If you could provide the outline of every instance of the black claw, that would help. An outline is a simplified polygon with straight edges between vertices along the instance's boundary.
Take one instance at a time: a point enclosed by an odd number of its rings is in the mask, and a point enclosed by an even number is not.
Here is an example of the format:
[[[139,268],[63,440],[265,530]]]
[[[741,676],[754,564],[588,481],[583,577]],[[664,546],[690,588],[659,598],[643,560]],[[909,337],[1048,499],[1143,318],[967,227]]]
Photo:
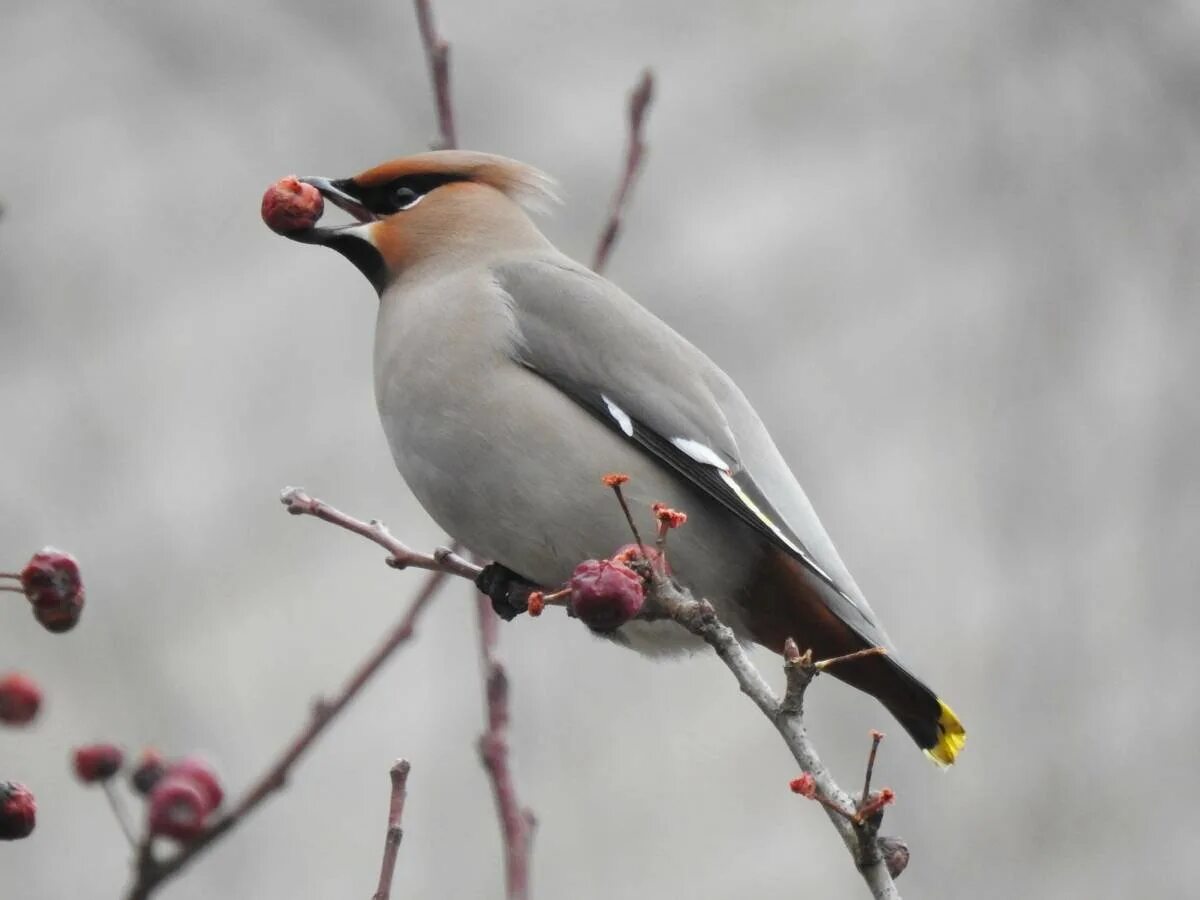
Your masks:
[[[490,563],[480,572],[475,581],[478,590],[490,598],[493,609],[499,617],[506,621],[511,621],[517,616],[527,611],[529,594],[539,588],[536,584],[498,563]]]

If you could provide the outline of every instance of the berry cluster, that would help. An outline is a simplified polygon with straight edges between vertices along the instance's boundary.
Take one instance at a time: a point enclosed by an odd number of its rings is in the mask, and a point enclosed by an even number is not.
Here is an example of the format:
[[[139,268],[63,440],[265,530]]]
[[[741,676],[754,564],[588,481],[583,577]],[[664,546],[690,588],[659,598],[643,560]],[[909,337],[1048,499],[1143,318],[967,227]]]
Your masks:
[[[129,782],[134,792],[146,799],[149,834],[185,842],[198,836],[208,825],[212,815],[221,805],[225,793],[211,764],[196,755],[169,761],[154,749],[145,749],[129,771]],[[124,755],[119,747],[108,743],[98,743],[77,748],[73,756],[75,773],[82,782],[107,784],[124,766]]]
[[[47,546],[34,554],[19,572],[0,572],[0,591],[23,595],[35,620],[51,633],[63,633],[75,627],[81,616],[85,600],[85,592],[78,563],[72,554]],[[27,726],[37,718],[42,706],[42,690],[32,678],[19,672],[12,672],[0,677],[0,724],[11,726]],[[36,823],[36,801],[31,791],[19,782],[0,781],[0,840],[12,840],[28,837]]]

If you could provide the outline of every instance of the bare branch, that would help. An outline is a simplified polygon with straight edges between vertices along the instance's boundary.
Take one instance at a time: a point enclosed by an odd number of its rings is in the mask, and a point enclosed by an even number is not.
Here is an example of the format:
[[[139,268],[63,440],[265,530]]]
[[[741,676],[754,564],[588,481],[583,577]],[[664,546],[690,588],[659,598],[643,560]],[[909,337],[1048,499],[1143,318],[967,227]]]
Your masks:
[[[820,759],[805,729],[802,716],[804,691],[818,671],[811,661],[811,654],[800,655],[792,641],[785,650],[785,671],[788,689],[781,701],[754,666],[732,630],[719,621],[708,601],[697,601],[662,574],[654,572],[652,596],[674,620],[708,643],[734,675],[743,691],[774,725],[802,770],[812,776],[820,796],[825,799],[826,814],[841,837],[876,900],[899,900],[900,896],[876,845],[874,830],[867,834],[866,826],[857,826],[851,821],[855,807],[851,799],[837,784]]]
[[[318,499],[312,498],[302,488],[286,487],[281,494],[281,501],[289,513],[296,515],[310,515],[369,539],[389,552],[388,566],[399,569],[411,567],[443,572],[472,580],[478,575],[481,569],[447,547],[439,547],[431,554],[424,554],[413,550],[395,538],[383,523],[377,520],[365,522],[348,515]]]
[[[400,824],[406,797],[406,785],[411,766],[407,760],[399,759],[390,770],[391,789],[387,829],[385,839],[385,844],[378,887],[372,900],[389,900],[397,856],[403,834]]]
[[[486,595],[476,593],[480,632],[480,655],[484,670],[487,705],[487,728],[479,741],[479,750],[483,765],[489,776],[500,822],[505,852],[506,887],[508,900],[525,900],[529,893],[529,874],[533,832],[536,826],[536,820],[531,810],[520,806],[508,761],[509,692],[506,672],[495,656],[497,618]]]
[[[599,274],[606,266],[619,234],[628,200],[644,159],[646,147],[643,137],[643,128],[648,108],[653,98],[654,78],[651,70],[647,68],[629,98],[628,107],[629,124],[628,139],[623,172],[610,206],[609,216],[598,243],[592,267]]]
[[[438,34],[434,22],[430,0],[414,0],[414,4],[420,33],[429,66],[431,80],[434,92],[439,131],[439,136],[433,144],[433,149],[453,149],[457,147],[457,140],[450,89],[449,72],[449,61],[450,45]]]
[[[252,786],[233,808],[193,841],[181,847],[173,856],[161,861],[155,857],[150,836],[144,837],[138,857],[136,879],[127,896],[128,900],[146,900],[160,884],[178,873],[197,855],[237,826],[266,799],[285,785],[293,767],[340,712],[351,702],[398,648],[413,636],[417,619],[443,585],[449,572],[444,569],[430,572],[404,615],[384,641],[355,671],[339,693],[331,700],[319,700],[314,704],[309,722],[295,737],[278,758]],[[379,543],[379,539],[366,531],[351,529]]]

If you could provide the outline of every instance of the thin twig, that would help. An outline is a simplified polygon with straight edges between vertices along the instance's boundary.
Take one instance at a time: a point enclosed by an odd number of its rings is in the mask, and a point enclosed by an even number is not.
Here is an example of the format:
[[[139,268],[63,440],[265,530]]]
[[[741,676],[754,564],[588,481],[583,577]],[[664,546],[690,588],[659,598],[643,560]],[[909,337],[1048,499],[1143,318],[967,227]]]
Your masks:
[[[643,136],[643,128],[647,111],[653,98],[654,78],[651,70],[647,68],[629,98],[628,105],[629,130],[623,172],[610,205],[609,216],[598,243],[592,267],[599,274],[606,266],[619,234],[628,200],[646,154],[646,146]]]
[[[23,589],[19,587],[3,585],[0,585],[0,591],[11,592],[16,593],[23,594],[25,593]]]
[[[20,580],[21,577],[19,573],[0,572],[0,578],[9,578],[11,579]]]
[[[870,733],[872,740],[871,748],[869,752],[864,781],[864,785],[861,796],[859,806],[860,811],[867,802],[870,795],[870,789],[878,748],[885,735],[877,730],[872,730]]]
[[[163,882],[176,874],[197,855],[236,826],[262,802],[285,785],[292,768],[334,719],[357,695],[395,651],[412,637],[417,620],[450,573],[444,569],[430,572],[404,615],[381,645],[363,662],[333,699],[315,703],[309,721],[262,776],[256,781],[236,805],[198,837],[166,860],[156,861],[148,847],[139,857],[136,880],[127,895],[128,900],[145,900]],[[371,534],[351,529],[378,542]]]
[[[391,790],[385,844],[377,890],[373,896],[373,900],[389,900],[398,851],[403,837],[403,832],[400,825],[406,796],[406,785],[411,766],[407,760],[399,759],[390,769]]]
[[[471,580],[475,578],[482,569],[458,555],[452,548],[438,547],[432,554],[424,554],[413,550],[395,538],[383,523],[376,520],[365,522],[348,515],[318,499],[310,497],[302,488],[286,487],[281,494],[281,501],[289,513],[296,515],[309,515],[330,523],[369,539],[389,552],[388,565],[401,570],[410,567],[443,572]]]
[[[138,843],[134,828],[131,823],[126,809],[115,792],[112,779],[107,779],[100,783],[114,817],[130,846],[136,850]]]
[[[479,741],[479,750],[483,765],[489,776],[500,823],[505,852],[506,896],[511,900],[525,900],[529,894],[529,875],[533,833],[536,826],[536,820],[531,810],[522,807],[518,798],[508,759],[509,693],[507,674],[495,655],[497,632],[497,618],[486,595],[476,593],[480,634],[480,657],[484,669],[487,704],[487,728]]]
[[[622,473],[609,473],[602,478],[602,483],[612,489],[636,543],[643,558],[650,560],[626,499],[622,490],[622,485],[628,481],[629,477]]]
[[[438,33],[434,23],[431,3],[427,0],[414,0],[415,9],[422,42],[429,66],[431,80],[434,91],[439,131],[438,140],[433,144],[434,149],[453,149],[457,147],[457,140],[450,89],[449,72],[449,61],[450,45]]]

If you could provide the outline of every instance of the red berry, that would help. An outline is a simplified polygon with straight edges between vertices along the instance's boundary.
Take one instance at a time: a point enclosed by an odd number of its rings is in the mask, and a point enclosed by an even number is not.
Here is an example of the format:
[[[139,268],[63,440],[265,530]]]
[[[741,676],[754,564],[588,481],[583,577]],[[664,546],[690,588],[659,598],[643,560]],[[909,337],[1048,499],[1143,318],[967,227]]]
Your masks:
[[[123,753],[121,749],[112,744],[98,743],[77,748],[74,752],[74,770],[80,780],[86,783],[106,781],[119,771],[123,763]]]
[[[36,822],[36,802],[34,796],[25,786],[15,782],[0,782],[0,840],[14,840],[27,837],[34,829]]]
[[[11,673],[0,679],[0,721],[12,725],[27,724],[35,718],[40,708],[42,697],[41,691],[37,684],[27,677],[18,673]]]
[[[223,800],[223,791],[217,775],[209,763],[200,757],[190,756],[173,763],[168,767],[167,775],[173,778],[179,778],[193,782],[201,792],[210,811],[220,806]]]
[[[151,833],[184,841],[192,839],[204,831],[210,809],[207,798],[194,780],[183,777],[177,777],[169,774],[158,782],[151,792],[149,798],[149,825]]]
[[[608,560],[586,560],[577,566],[570,580],[570,610],[590,628],[597,631],[611,631],[633,618],[641,609],[644,602],[644,588],[640,577],[626,565]]]
[[[293,175],[281,179],[267,189],[262,198],[261,213],[264,222],[276,233],[285,234],[306,230],[314,226],[323,213],[324,200],[319,191],[311,185],[300,181]]]
[[[136,792],[144,796],[149,794],[158,781],[165,775],[167,767],[164,758],[158,751],[151,748],[147,748],[142,751],[130,773],[130,784]]]
[[[77,561],[69,554],[51,547],[46,547],[34,554],[20,574],[22,587],[33,608],[34,617],[49,631],[60,633],[72,629],[79,620],[85,600],[85,594]]]

